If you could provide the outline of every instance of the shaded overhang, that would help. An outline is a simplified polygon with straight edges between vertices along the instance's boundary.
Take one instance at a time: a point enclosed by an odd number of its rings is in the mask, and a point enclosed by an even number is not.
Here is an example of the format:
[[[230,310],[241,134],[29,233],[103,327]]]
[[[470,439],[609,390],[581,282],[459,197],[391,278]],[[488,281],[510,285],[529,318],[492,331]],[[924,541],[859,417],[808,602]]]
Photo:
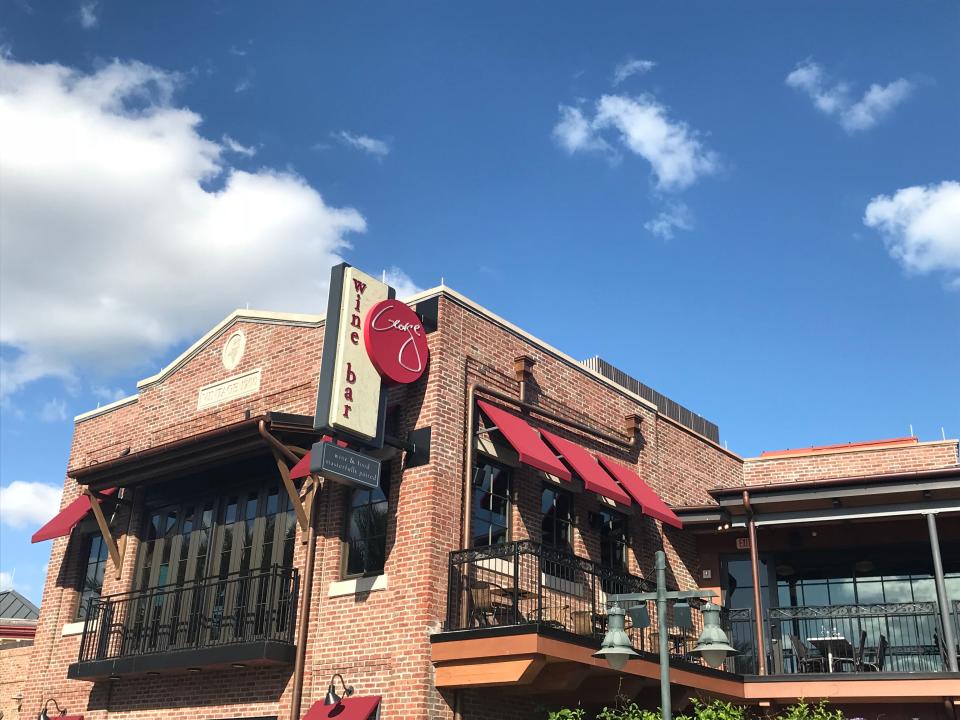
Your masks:
[[[270,445],[259,431],[260,421],[272,433],[297,446],[308,446],[318,435],[312,426],[312,417],[269,412],[263,415],[256,416],[135,452],[122,448],[115,458],[69,469],[67,475],[83,485],[99,490],[160,482],[185,473],[269,453]]]
[[[703,522],[743,524],[747,513],[743,493],[748,493],[749,503],[758,525],[786,524],[799,521],[806,522],[867,519],[929,513],[960,513],[960,467],[775,484],[738,486],[713,489],[708,492],[717,503],[715,511],[707,507],[683,509],[680,513],[686,520],[685,513],[699,514]]]

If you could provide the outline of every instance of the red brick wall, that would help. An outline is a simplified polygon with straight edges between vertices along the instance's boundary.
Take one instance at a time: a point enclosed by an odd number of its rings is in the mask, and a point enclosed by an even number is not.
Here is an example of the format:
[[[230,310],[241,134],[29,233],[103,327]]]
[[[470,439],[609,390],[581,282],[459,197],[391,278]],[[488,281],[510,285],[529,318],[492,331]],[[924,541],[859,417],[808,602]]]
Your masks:
[[[0,716],[14,720],[19,717],[17,710],[18,704],[14,697],[22,693],[25,685],[25,680],[29,673],[31,656],[33,651],[33,645],[16,646],[0,647]],[[23,717],[31,717],[31,713],[25,712]]]
[[[557,414],[615,434],[621,433],[625,414],[639,414],[643,420],[639,447],[626,449],[544,423],[578,443],[636,469],[668,502],[679,504],[706,502],[705,487],[740,483],[740,459],[659,415],[650,407],[566,360],[444,296],[441,300],[439,330],[430,335],[431,363],[428,375],[416,384],[391,391],[390,402],[399,408],[398,434],[429,425],[433,428],[431,464],[397,473],[391,485],[386,590],[330,598],[330,584],[340,580],[346,490],[329,483],[318,498],[318,531],[303,704],[304,711],[323,696],[331,674],[341,671],[362,695],[384,695],[383,719],[452,718],[452,695],[434,690],[429,636],[441,628],[446,610],[448,553],[460,546],[468,385],[478,382],[517,396],[512,364],[518,354],[535,357],[529,400]],[[168,376],[141,389],[139,400],[77,423],[68,468],[118,458],[127,447],[135,452],[242,420],[247,409],[255,416],[271,410],[312,415],[322,343],[323,328],[244,320],[224,329]],[[91,684],[66,680],[66,666],[77,659],[79,636],[61,637],[61,627],[75,615],[77,563],[68,556],[66,538],[54,540],[25,707],[37,713],[40,699],[53,696],[89,719],[172,717],[178,712],[200,719],[278,714],[286,719],[290,704],[291,669],[246,669]],[[692,541],[682,532],[666,531],[650,518],[635,514],[630,519],[633,548],[630,570],[652,576],[652,552],[663,544],[668,553],[672,581],[683,587],[693,587],[697,564]],[[263,381],[259,393],[197,412],[197,394],[201,386],[260,367]],[[516,537],[538,537],[540,481],[530,472],[521,472]],[[137,548],[143,493],[133,493],[134,518],[120,581],[108,566],[104,594],[129,590]],[[599,560],[599,547],[586,522],[586,513],[600,504],[586,493],[576,499],[580,525],[576,532],[576,551]],[[247,334],[246,350],[239,366],[228,373],[221,364],[222,343],[237,326]],[[486,717],[482,699],[473,698],[464,717]],[[294,562],[302,571],[307,549],[298,536]],[[78,495],[76,482],[66,479],[64,504]],[[114,523],[119,533],[128,527],[123,511]]]
[[[957,440],[941,441],[883,447],[829,450],[800,455],[777,456],[745,459],[743,467],[744,482],[748,485],[785,483],[928,470],[953,467],[958,464]]]

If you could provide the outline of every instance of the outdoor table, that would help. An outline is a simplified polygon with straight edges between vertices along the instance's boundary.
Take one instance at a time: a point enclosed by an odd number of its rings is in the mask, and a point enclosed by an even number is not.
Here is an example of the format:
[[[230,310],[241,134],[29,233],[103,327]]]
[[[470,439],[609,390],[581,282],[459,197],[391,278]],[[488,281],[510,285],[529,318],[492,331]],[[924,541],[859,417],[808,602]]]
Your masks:
[[[807,641],[817,649],[828,661],[828,672],[833,672],[833,659],[835,655],[844,658],[849,658],[853,657],[853,647],[849,640],[842,636],[833,636],[829,637],[821,637],[807,638]]]
[[[493,588],[491,591],[492,594],[511,599],[515,596],[515,588],[511,586],[499,586]],[[537,597],[537,593],[524,589],[520,589],[516,592],[516,596],[519,600],[523,600]]]

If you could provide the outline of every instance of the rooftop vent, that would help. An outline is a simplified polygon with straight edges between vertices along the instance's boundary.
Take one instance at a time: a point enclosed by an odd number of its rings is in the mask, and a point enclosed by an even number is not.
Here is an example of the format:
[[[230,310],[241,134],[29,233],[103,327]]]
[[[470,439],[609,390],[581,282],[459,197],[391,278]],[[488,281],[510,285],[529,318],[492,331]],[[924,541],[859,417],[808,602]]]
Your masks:
[[[659,412],[674,420],[685,427],[719,444],[719,430],[718,426],[642,383],[599,357],[593,357],[580,363],[586,367],[600,374],[619,385],[649,401],[657,405]]]

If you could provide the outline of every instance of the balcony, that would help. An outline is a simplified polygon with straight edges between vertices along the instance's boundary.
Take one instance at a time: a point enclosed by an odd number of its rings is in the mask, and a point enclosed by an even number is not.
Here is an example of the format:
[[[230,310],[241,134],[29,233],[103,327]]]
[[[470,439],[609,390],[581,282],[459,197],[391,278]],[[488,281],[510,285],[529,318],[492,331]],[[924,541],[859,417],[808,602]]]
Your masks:
[[[598,647],[605,633],[607,597],[611,595],[654,591],[653,583],[640,577],[607,568],[590,560],[527,540],[454,552],[449,557],[449,592],[445,631],[458,637],[471,637],[534,633]],[[681,627],[675,622],[672,607],[668,616],[669,647],[673,656],[695,663],[700,661],[689,654],[702,628],[702,616],[693,612],[694,627]],[[646,628],[634,628],[627,616],[627,631],[638,651],[656,653],[658,646],[656,608],[654,603],[648,603],[650,623]]]
[[[936,602],[910,602],[824,606],[779,607],[765,610],[764,638],[767,667],[769,675],[830,674],[835,679],[845,679],[877,677],[876,673],[928,675],[948,672],[947,653],[940,626],[939,608]],[[757,673],[757,651],[752,609],[736,609],[725,612],[724,623],[732,644],[742,653],[727,661],[727,670],[747,675]],[[955,637],[960,637],[960,601],[953,601],[951,611]]]
[[[294,656],[294,632],[298,577],[296,569],[275,567],[267,571],[207,579],[178,586],[172,585],[110,596],[91,601],[82,636],[78,661],[70,665],[67,676],[72,679],[95,680],[207,668],[291,664]]]

